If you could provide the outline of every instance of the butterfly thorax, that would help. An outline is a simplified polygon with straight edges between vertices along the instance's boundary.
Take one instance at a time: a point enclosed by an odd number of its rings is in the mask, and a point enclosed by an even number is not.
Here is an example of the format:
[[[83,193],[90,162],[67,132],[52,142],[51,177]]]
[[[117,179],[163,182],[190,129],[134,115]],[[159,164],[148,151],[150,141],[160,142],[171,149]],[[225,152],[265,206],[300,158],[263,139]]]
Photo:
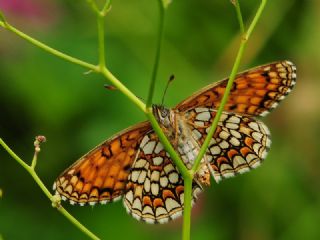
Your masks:
[[[155,105],[153,108],[153,112],[161,128],[165,134],[172,145],[179,154],[188,169],[191,169],[198,154],[200,150],[201,146],[198,140],[196,135],[192,132],[192,128],[188,123],[187,116],[184,112],[180,112],[176,110],[170,109],[160,106]],[[197,180],[202,184],[206,185],[210,185],[210,172],[206,164],[206,156],[202,160],[202,164],[196,176]]]

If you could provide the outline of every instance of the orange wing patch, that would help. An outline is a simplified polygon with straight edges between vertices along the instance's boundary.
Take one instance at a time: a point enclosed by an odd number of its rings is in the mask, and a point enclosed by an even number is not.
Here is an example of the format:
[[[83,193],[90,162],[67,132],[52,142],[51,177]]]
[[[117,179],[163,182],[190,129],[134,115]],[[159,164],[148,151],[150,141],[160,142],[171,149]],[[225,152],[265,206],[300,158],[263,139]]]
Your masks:
[[[232,88],[227,102],[224,108],[224,111],[247,115],[258,116],[265,116],[271,109],[275,108],[278,104],[291,90],[295,84],[296,78],[296,67],[290,61],[283,61],[265,65],[246,71],[237,75]],[[199,107],[205,107],[213,109],[217,109],[224,94],[228,79],[226,79],[210,85],[202,89],[185,100],[175,107],[180,111],[185,111]]]
[[[114,136],[109,140],[101,144],[82,157],[59,176],[54,185],[54,189],[64,200],[68,198],[71,204],[78,203],[82,205],[88,203],[92,205],[98,202],[105,203],[108,201],[115,200],[123,194],[131,167],[132,164],[137,154],[137,149],[142,138],[151,128],[150,123],[144,122],[125,130]]]

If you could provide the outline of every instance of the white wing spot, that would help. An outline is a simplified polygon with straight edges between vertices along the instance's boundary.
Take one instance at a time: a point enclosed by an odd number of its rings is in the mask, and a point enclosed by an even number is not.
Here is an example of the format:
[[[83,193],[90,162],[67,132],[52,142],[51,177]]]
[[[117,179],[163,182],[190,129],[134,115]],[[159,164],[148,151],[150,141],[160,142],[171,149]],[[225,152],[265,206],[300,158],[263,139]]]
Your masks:
[[[232,117],[228,118],[227,122],[232,123],[239,124],[240,122],[240,118],[235,116],[230,116]]]
[[[142,207],[141,202],[139,198],[135,198],[134,203],[133,201],[132,208],[134,209],[138,209],[140,212],[142,209]]]
[[[219,137],[226,140],[227,138],[228,140],[228,138],[230,135],[231,134],[225,131],[222,131],[219,133]]]
[[[158,182],[160,177],[160,172],[156,170],[152,171],[151,177],[151,181]]]
[[[149,192],[150,190],[150,186],[151,188],[150,183],[150,182],[149,178],[146,178],[144,184],[144,188],[146,192]]]
[[[151,191],[153,195],[157,196],[159,193],[159,185],[156,183],[151,183]]]
[[[241,143],[240,142],[237,138],[233,137],[231,137],[230,142],[233,146],[240,146]]]
[[[220,142],[219,145],[220,147],[224,149],[229,148],[229,146],[228,142],[227,142],[224,140]]]
[[[147,171],[141,171],[141,172],[138,179],[138,183],[140,183],[140,184],[144,183],[144,182],[146,179]]]
[[[166,207],[168,211],[169,212],[174,209],[179,208],[180,208],[180,206],[177,201],[176,201],[171,198],[167,198],[165,202]]]
[[[233,129],[238,129],[239,127],[239,125],[235,123],[230,123],[228,122],[225,124],[226,128]]]
[[[149,140],[150,139],[148,135],[144,136],[144,137],[141,142],[140,145],[140,146],[142,149]]]
[[[221,152],[221,148],[218,146],[214,146],[210,148],[210,150],[211,154],[215,155],[219,155]]]
[[[156,143],[155,141],[151,141],[147,143],[143,148],[144,153],[147,154],[152,154],[153,151]]]
[[[156,210],[156,216],[158,217],[162,215],[167,215],[167,212],[165,208],[161,207],[157,207]],[[159,221],[160,223],[160,220]]]
[[[158,142],[154,151],[156,154],[157,154],[164,149],[162,144],[160,143],[162,142]]]
[[[238,131],[231,129],[230,132],[234,137],[241,139],[241,135]]]
[[[169,181],[174,184],[178,182],[179,181],[179,177],[177,173],[176,172],[172,172],[169,176]]]
[[[238,168],[240,166],[244,164],[247,164],[243,157],[239,156],[235,156],[233,159],[233,166],[234,168]]]
[[[152,160],[154,165],[160,166],[158,165],[161,165],[163,162],[163,158],[161,157],[154,157]]]
[[[263,134],[259,132],[254,132],[253,131],[252,136],[256,141],[261,142],[261,140],[263,136]]]
[[[256,122],[250,122],[248,125],[249,127],[258,132],[260,131],[259,126]]]
[[[207,110],[206,112],[202,112],[197,115],[196,118],[197,120],[204,121],[209,121],[211,117],[211,115]]]
[[[160,179],[160,183],[161,187],[166,187],[168,184],[168,178],[164,176],[165,177],[161,177]]]
[[[195,108],[195,110],[198,114],[200,112],[204,112],[208,111],[208,108],[204,108],[198,107],[200,108]]]
[[[192,132],[194,137],[195,137],[196,140],[200,139],[202,136],[202,134],[196,129],[195,128]]]

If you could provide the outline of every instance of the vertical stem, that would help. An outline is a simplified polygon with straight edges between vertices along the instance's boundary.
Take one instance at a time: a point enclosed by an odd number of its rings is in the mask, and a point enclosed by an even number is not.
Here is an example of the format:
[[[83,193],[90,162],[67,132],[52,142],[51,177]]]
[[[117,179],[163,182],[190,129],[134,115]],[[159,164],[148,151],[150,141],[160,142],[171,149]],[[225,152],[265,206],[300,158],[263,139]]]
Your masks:
[[[260,5],[254,17],[254,18],[251,23],[247,31],[246,38],[247,40],[251,35],[251,34],[253,31],[259,19],[260,18],[263,11],[267,2],[267,0],[262,0]]]
[[[239,68],[240,62],[242,58],[246,45],[250,36],[256,25],[258,20],[260,17],[265,6],[267,0],[262,0],[253,20],[252,21],[247,31],[243,34],[238,52],[231,72],[225,91],[217,112],[211,126],[209,131],[196,159],[192,169],[193,173],[197,171],[200,165],[202,159],[208,147],[212,137],[215,131],[223,111],[225,105],[228,99],[229,94],[234,80]]]
[[[188,178],[184,178],[184,203],[183,222],[183,228],[182,239],[184,240],[188,240],[190,239],[191,225],[191,219],[192,199],[192,184],[193,180],[192,177],[186,177]]]
[[[100,70],[104,68],[106,63],[105,62],[105,55],[104,30],[104,15],[97,13],[97,17],[98,35],[98,46],[99,58],[99,62]]]
[[[159,18],[158,33],[157,42],[155,59],[153,68],[151,80],[149,90],[148,96],[146,104],[147,107],[150,107],[152,103],[152,100],[154,92],[155,85],[158,69],[160,56],[162,39],[163,35],[164,25],[165,13],[165,9],[163,5],[162,0],[158,0],[160,13],[159,14]]]
[[[237,55],[236,59],[231,72],[224,94],[217,112],[215,116],[207,136],[205,139],[204,143],[203,143],[198,155],[192,168],[193,172],[196,172],[200,166],[201,160],[207,150],[208,146],[215,131],[223,111],[224,106],[227,101],[231,88],[239,67],[241,58],[242,58],[246,43],[247,42],[243,39],[242,39]]]
[[[234,0],[233,3],[235,6],[235,8],[238,20],[241,33],[243,34],[245,33],[244,22],[243,24],[243,19],[240,6],[239,0]]]

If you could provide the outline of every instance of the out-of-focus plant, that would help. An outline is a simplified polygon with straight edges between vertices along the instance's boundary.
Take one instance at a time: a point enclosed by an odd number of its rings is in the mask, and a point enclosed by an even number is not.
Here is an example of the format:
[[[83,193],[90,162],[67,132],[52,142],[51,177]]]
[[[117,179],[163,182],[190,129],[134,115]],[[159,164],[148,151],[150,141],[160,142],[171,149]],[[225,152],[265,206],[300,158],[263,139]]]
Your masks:
[[[93,64],[68,55],[53,48],[33,38],[19,30],[10,24],[0,11],[0,26],[17,35],[34,45],[58,57],[83,67],[90,71],[103,75],[113,86],[119,90],[142,111],[143,111],[151,123],[159,138],[183,177],[184,181],[184,206],[183,223],[182,238],[186,240],[190,239],[191,219],[192,185],[193,179],[200,166],[200,162],[204,155],[208,147],[210,141],[215,131],[224,106],[226,102],[241,61],[242,56],[248,41],[264,9],[267,0],[262,0],[248,28],[245,28],[238,0],[230,0],[235,8],[241,34],[240,46],[235,59],[224,95],[211,127],[192,168],[189,170],[184,164],[179,155],[174,149],[167,138],[162,131],[152,112],[152,102],[160,57],[162,37],[164,30],[165,13],[172,0],[158,0],[159,6],[159,18],[158,33],[154,65],[151,78],[148,96],[146,103],[141,100],[115,77],[106,65],[105,54],[105,36],[104,27],[105,17],[111,8],[111,4],[110,0],[106,0],[100,7],[95,0],[87,0],[88,4],[95,14],[97,19],[98,41],[98,53],[99,59],[98,64]],[[61,206],[60,198],[52,195],[40,179],[35,170],[41,143],[45,141],[44,136],[38,136],[34,143],[35,151],[34,156],[30,165],[17,156],[5,142],[0,138],[0,144],[32,177],[52,203],[53,206],[77,227],[92,239],[99,239],[96,235],[91,232]]]

